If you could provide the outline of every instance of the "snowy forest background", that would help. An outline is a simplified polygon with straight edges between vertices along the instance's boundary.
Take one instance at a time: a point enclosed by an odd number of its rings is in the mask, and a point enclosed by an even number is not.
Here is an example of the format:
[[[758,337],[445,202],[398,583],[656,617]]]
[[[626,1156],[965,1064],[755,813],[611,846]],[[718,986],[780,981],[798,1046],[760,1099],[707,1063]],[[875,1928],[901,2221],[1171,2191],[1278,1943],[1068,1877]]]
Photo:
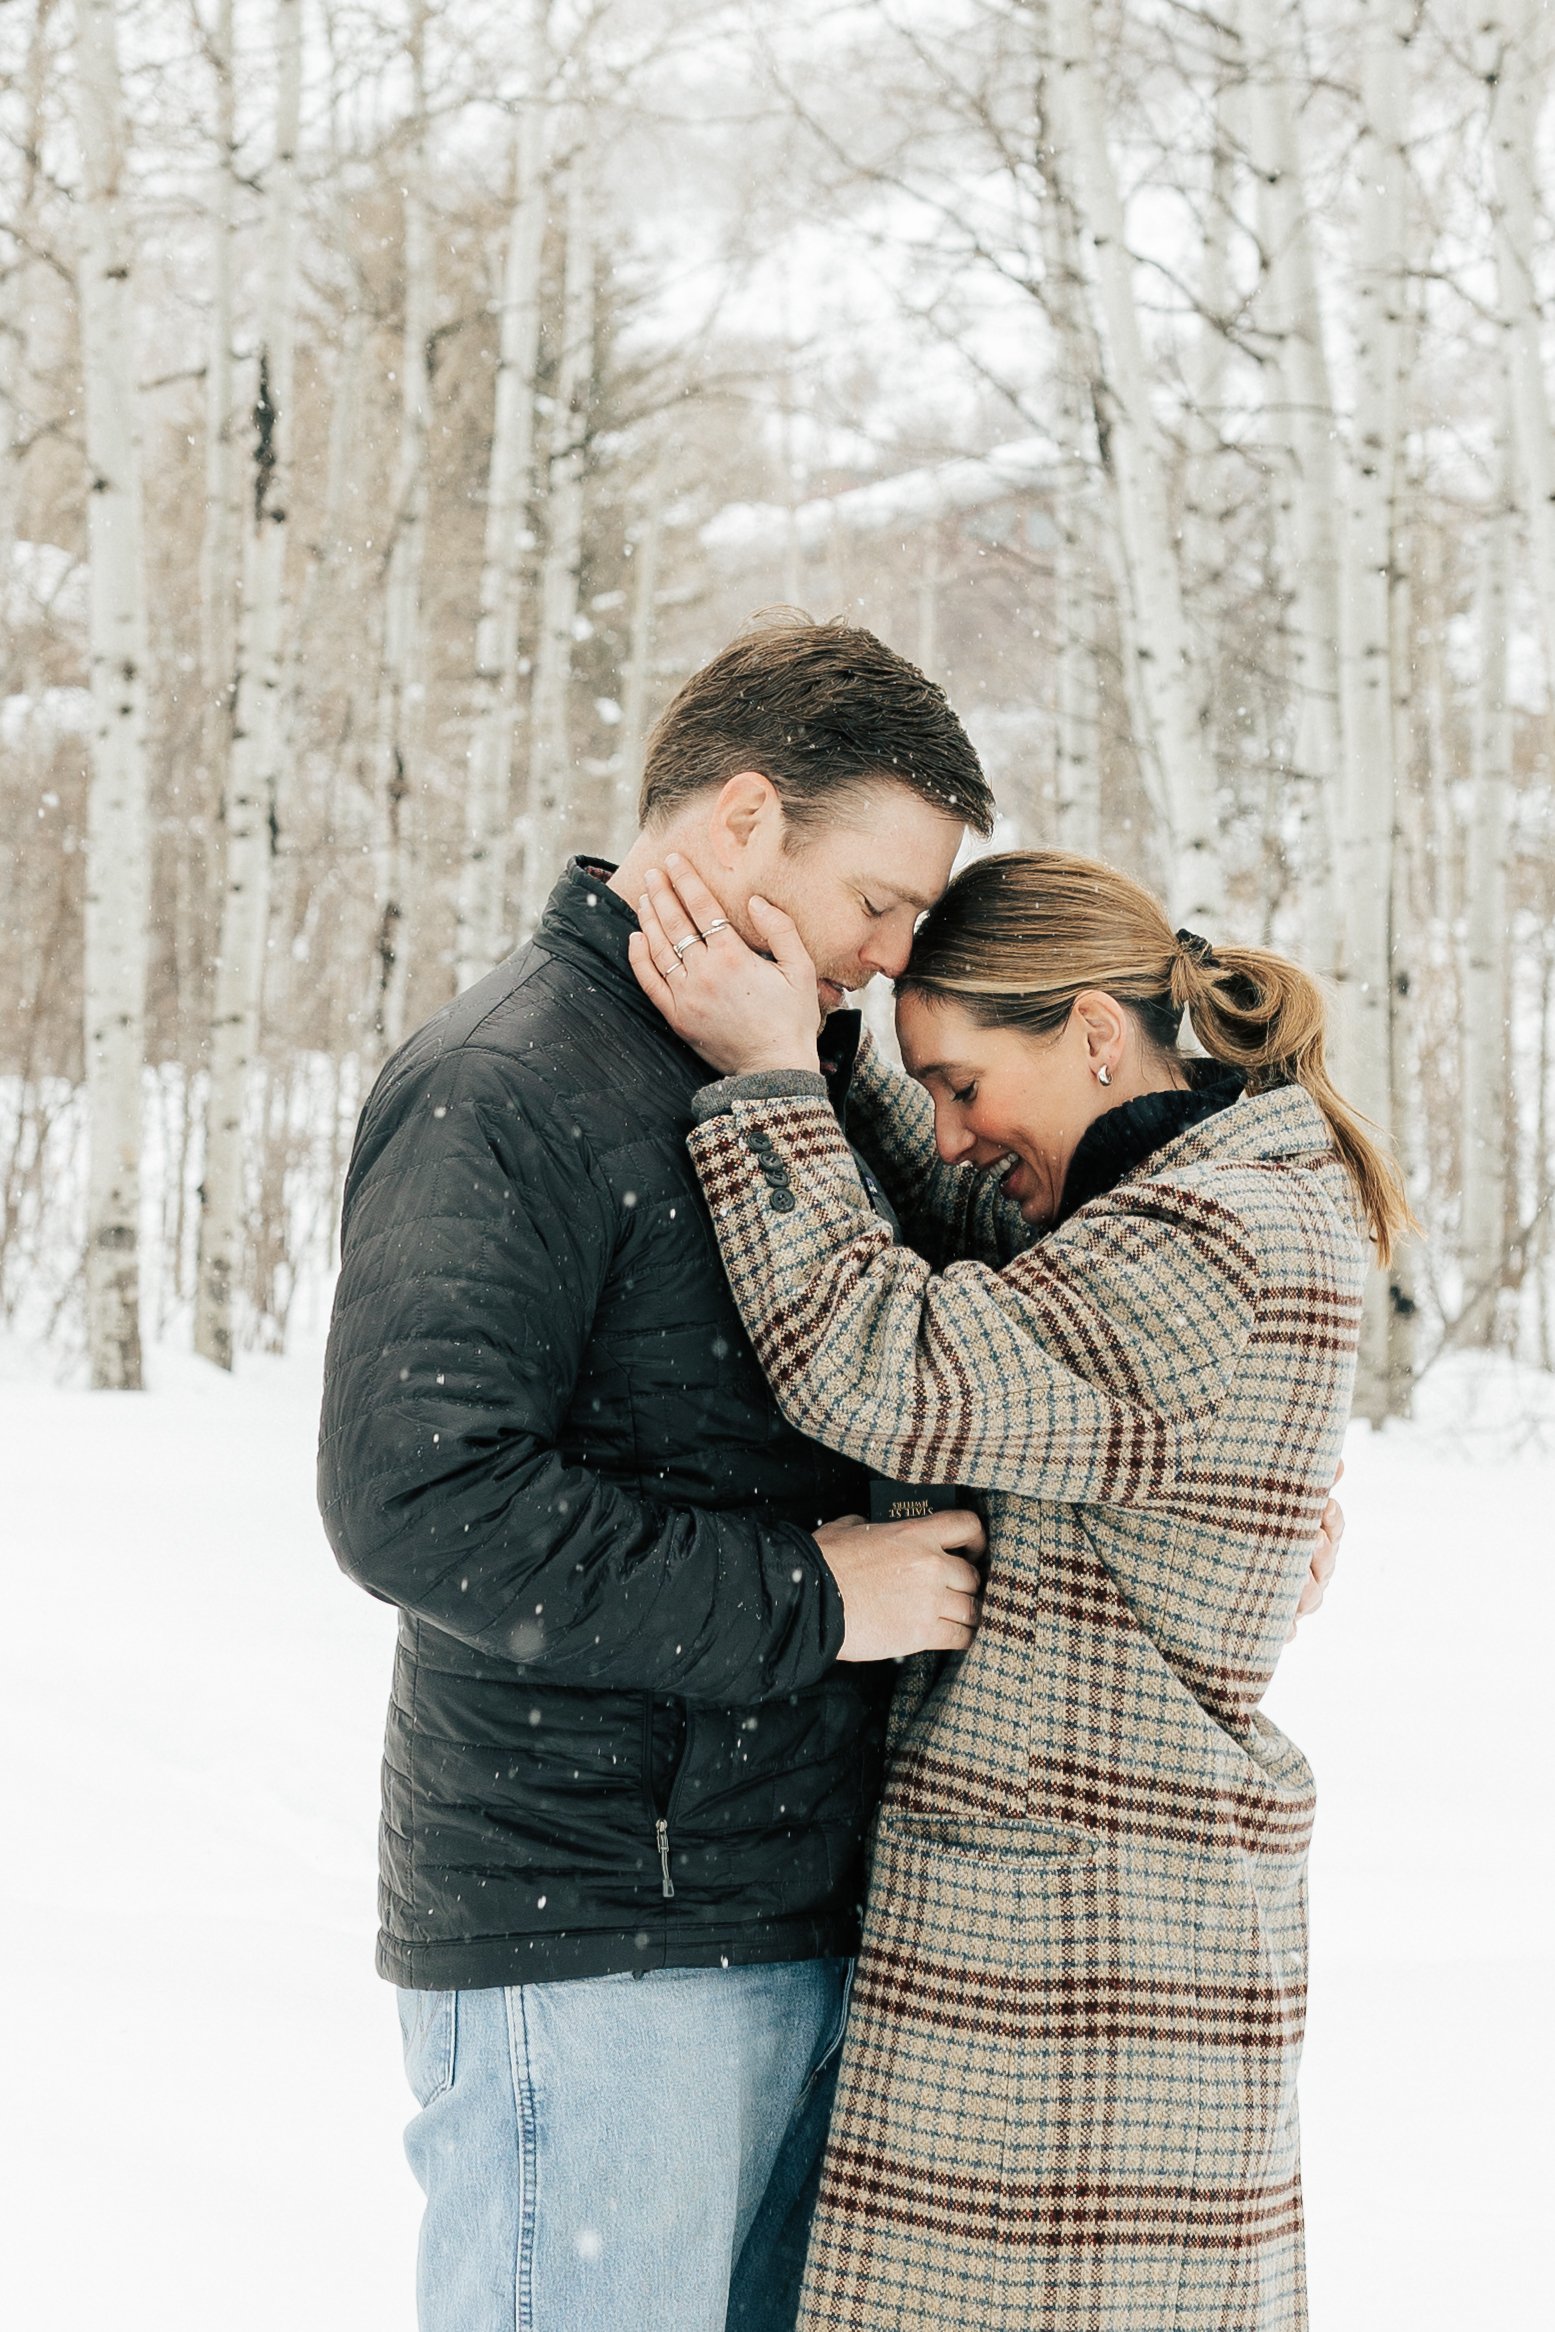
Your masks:
[[[351,1122],[385,1049],[525,934],[566,850],[623,843],[646,724],[683,676],[767,602],[863,620],[944,681],[984,755],[1006,815],[999,840],[1096,848],[1161,885],[1197,929],[1290,945],[1333,979],[1345,1084],[1398,1139],[1425,1234],[1372,1299],[1360,1409],[1407,1411],[1418,1376],[1451,1348],[1489,1343],[1551,1365],[1555,581],[1548,82],[1555,27],[1535,0],[1126,0],[793,0],[473,0],[13,0],[0,15],[0,729],[6,850],[0,910],[0,1315],[65,1373],[136,1385],[143,1339],[189,1343],[214,1362],[284,1345],[299,1292],[325,1284]]]
[[[1555,1906],[1547,1725],[1555,1460],[1555,448],[1555,12],[1534,0],[18,0],[4,0],[0,26],[0,1444],[6,1466],[0,1761],[9,1783],[0,1900],[11,1989],[0,2316],[48,2332],[110,2322],[168,2332],[396,2332],[412,2323],[415,2226],[393,1996],[371,1976],[378,1753],[395,1615],[339,1580],[313,1508],[312,1457],[339,1188],[358,1106],[387,1048],[524,935],[566,851],[625,840],[646,726],[682,678],[767,604],[862,620],[946,683],[1004,807],[998,843],[1063,841],[1143,873],[1199,931],[1287,944],[1333,981],[1341,1081],[1397,1138],[1424,1233],[1371,1292],[1337,1584],[1282,1661],[1267,1704],[1318,1768],[1311,2007],[1301,2092],[1317,2332],[1453,2332],[1547,2313]]]

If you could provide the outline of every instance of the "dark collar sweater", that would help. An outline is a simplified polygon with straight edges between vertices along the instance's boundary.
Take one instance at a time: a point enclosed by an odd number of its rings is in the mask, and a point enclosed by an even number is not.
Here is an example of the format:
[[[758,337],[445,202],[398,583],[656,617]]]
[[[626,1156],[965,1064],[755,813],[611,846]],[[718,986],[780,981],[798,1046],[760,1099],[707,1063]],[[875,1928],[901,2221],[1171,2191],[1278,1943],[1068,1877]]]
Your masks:
[[[1186,1087],[1150,1093],[1120,1105],[1096,1119],[1081,1138],[1071,1162],[1053,1227],[1066,1220],[1090,1200],[1113,1188],[1122,1178],[1179,1135],[1233,1103],[1242,1093],[1244,1080],[1238,1072],[1214,1061],[1189,1060],[1183,1064],[1190,1081]]]

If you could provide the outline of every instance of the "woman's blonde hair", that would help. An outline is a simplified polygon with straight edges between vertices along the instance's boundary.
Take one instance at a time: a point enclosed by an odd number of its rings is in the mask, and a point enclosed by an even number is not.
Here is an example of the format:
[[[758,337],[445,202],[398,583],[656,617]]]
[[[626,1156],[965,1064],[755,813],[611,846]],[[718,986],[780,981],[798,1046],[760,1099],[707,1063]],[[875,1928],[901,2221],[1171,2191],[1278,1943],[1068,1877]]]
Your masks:
[[[1156,1050],[1175,1053],[1184,1009],[1206,1055],[1242,1073],[1251,1094],[1288,1084],[1300,1085],[1315,1101],[1352,1181],[1380,1261],[1387,1264],[1395,1241],[1412,1221],[1396,1162],[1375,1129],[1340,1097],[1325,1068],[1327,1006],[1319,983],[1293,961],[1264,949],[1213,946],[1190,931],[1173,932],[1158,901],[1137,882],[1102,862],[1059,851],[1042,850],[986,855],[964,870],[921,924],[899,990],[953,998],[980,1024],[1042,1034],[1063,1028],[1081,992],[1100,990],[1131,1009]]]

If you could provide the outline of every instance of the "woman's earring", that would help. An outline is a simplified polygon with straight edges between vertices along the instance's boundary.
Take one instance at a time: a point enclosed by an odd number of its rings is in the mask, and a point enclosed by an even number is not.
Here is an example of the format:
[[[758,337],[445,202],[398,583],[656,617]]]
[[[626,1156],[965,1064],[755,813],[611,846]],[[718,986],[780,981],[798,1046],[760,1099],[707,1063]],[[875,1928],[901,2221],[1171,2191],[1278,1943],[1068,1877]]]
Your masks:
[[[1097,1073],[1098,1082],[1103,1086],[1109,1086],[1111,1082],[1110,1070],[1106,1064],[1102,1063],[1098,1068]]]

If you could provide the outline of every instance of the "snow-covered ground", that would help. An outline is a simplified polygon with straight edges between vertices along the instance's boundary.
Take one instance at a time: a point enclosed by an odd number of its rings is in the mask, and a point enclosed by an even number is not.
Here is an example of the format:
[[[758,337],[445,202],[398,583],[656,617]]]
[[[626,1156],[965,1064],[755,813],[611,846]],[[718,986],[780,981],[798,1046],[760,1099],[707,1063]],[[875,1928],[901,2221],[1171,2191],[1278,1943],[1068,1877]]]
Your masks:
[[[0,1368],[7,1566],[0,1702],[6,1788],[0,1878],[8,1899],[0,2317],[27,2332],[139,2326],[170,2332],[411,2332],[416,2194],[398,2150],[405,2110],[392,1997],[371,1973],[376,1766],[393,1622],[335,1572],[312,1507],[317,1347],[282,1362],[248,1359],[232,1382],[175,1353],[156,1353],[149,1396],[95,1398]],[[1428,1378],[1415,1425],[1352,1437],[1345,1495],[1351,1526],[1331,1603],[1286,1657],[1270,1706],[1315,1759],[1323,1795],[1314,1860],[1314,1980],[1304,2096],[1315,2332],[1518,2332],[1548,2319],[1548,2209],[1554,2192],[1549,1687],[1555,1624],[1555,1385],[1492,1366],[1455,1362]]]

